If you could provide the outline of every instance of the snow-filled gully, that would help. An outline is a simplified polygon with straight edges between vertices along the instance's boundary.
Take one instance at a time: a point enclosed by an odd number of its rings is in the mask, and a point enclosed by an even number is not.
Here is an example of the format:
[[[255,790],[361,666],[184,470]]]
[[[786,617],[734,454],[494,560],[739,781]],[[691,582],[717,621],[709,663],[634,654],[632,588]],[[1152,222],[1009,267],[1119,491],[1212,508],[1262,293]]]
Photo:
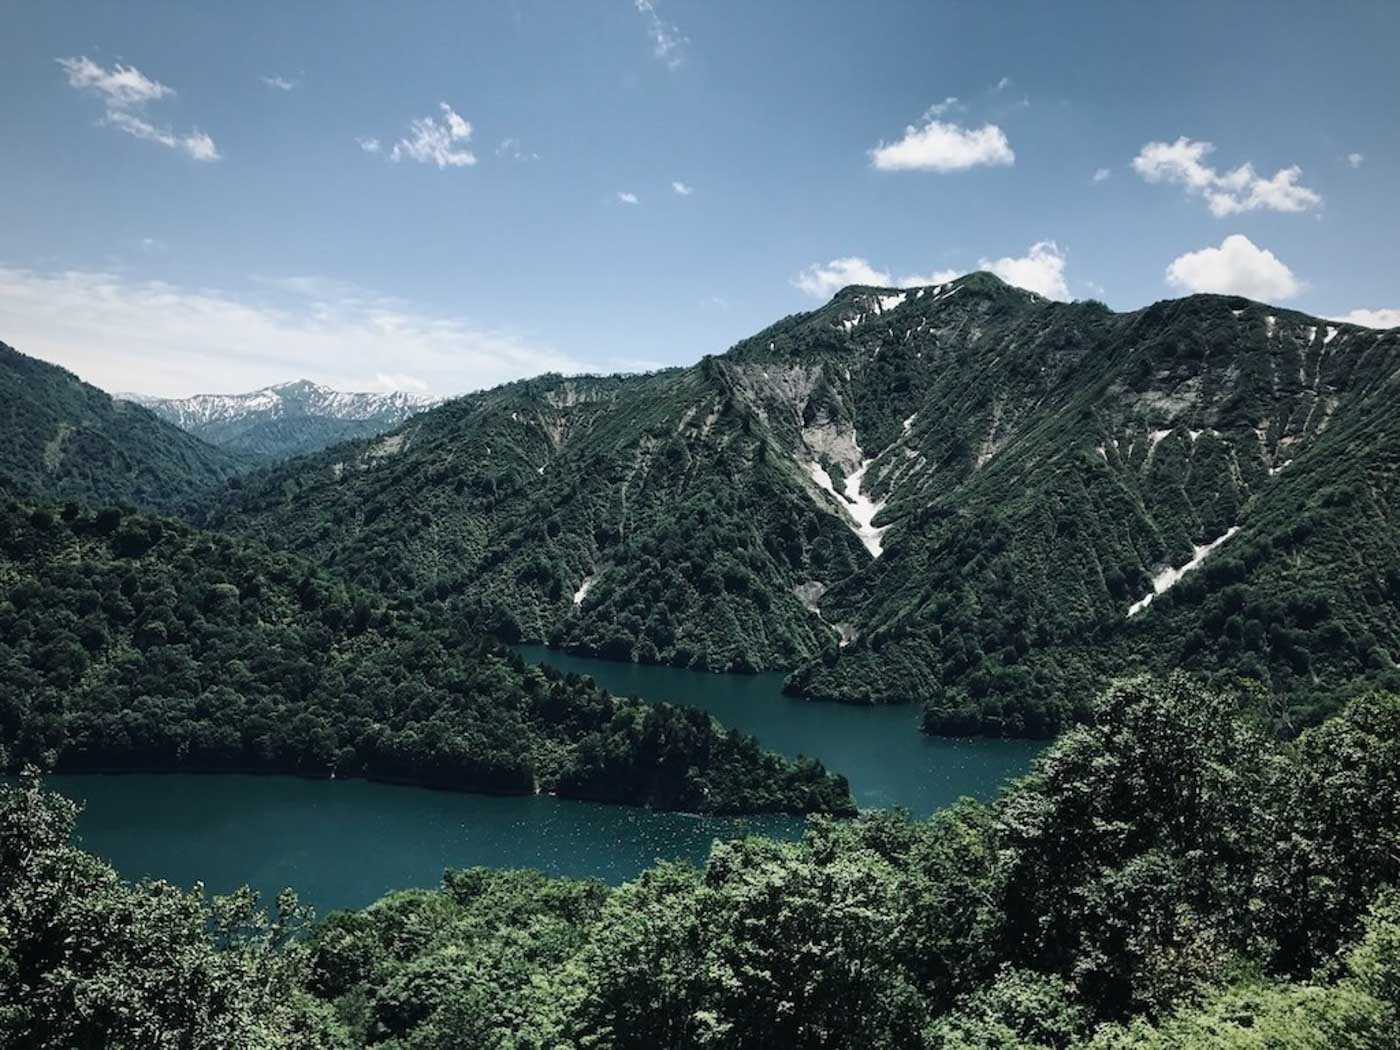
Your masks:
[[[1152,578],[1152,592],[1130,606],[1127,615],[1131,617],[1145,610],[1151,603],[1155,597],[1169,590],[1185,576],[1199,567],[1213,551],[1239,531],[1240,526],[1233,526],[1213,541],[1205,545],[1193,546],[1194,557],[1181,567],[1164,569]]]
[[[805,465],[808,472],[818,486],[832,495],[843,508],[850,519],[852,529],[873,557],[879,558],[883,552],[881,538],[887,527],[874,527],[873,520],[885,505],[884,501],[873,501],[861,491],[862,482],[869,467],[874,463],[875,459],[864,459],[857,470],[846,476],[844,484],[844,495],[837,492],[828,473],[820,464],[810,463]]]

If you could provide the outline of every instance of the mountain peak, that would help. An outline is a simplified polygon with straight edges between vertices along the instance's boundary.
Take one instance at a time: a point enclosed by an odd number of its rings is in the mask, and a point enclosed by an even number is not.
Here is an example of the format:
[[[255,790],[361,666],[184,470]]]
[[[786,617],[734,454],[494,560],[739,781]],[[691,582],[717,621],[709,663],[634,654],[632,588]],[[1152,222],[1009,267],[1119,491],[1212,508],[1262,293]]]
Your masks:
[[[382,433],[406,421],[409,417],[439,402],[439,398],[399,391],[386,393],[342,392],[303,378],[267,386],[244,394],[199,394],[187,398],[165,399],[123,394],[186,430],[222,447],[276,457],[305,453],[339,441]]]

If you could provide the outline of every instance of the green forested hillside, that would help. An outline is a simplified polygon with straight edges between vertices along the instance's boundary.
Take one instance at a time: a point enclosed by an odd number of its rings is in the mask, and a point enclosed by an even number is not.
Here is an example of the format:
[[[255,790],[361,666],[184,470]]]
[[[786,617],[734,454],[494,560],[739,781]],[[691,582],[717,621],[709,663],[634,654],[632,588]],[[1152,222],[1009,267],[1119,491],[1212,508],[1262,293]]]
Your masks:
[[[1053,744],[1031,773],[991,805],[966,801],[921,823],[888,812],[814,823],[799,844],[752,839],[716,845],[703,869],[663,863],[618,889],[524,872],[448,871],[440,890],[396,892],[362,911],[335,914],[308,928],[290,896],[281,899],[276,919],[255,920],[247,895],[216,902],[160,884],[127,885],[68,843],[72,808],[30,783],[0,791],[0,1038],[23,1031],[27,1046],[226,1046],[435,1048],[870,1047],[940,1050],[1057,1050],[1333,1048],[1387,1050],[1400,1029],[1400,698],[1359,696],[1341,714],[1286,745],[1241,714],[1234,699],[1181,679],[1122,683],[1093,704],[1093,721]]]
[[[163,421],[144,408],[113,398],[58,367],[27,356],[0,342],[0,477],[38,498],[54,502],[125,503],[148,509],[182,511],[251,465],[243,458],[216,448]]]
[[[1299,726],[1326,710],[1357,681],[1386,679],[1395,645],[1391,576],[1400,579],[1389,466],[1400,438],[1384,410],[1400,366],[1400,334],[1335,323],[1229,296],[1194,296],[1119,315],[1096,303],[1054,303],[979,274],[913,291],[849,287],[816,312],[792,316],[696,367],[633,377],[534,380],[457,400],[376,441],[346,445],[261,475],[210,515],[215,523],[318,558],[368,585],[443,603],[494,633],[622,659],[734,670],[788,668],[794,693],[855,702],[924,701],[930,731],[1045,735],[1087,713],[1081,701],[1124,665],[1163,670],[1185,663],[1222,678],[1259,681],[1280,722]],[[1170,573],[1204,551],[1200,569],[1169,590]]]
[[[792,580],[842,578],[865,557],[857,539],[794,482],[791,464],[773,452],[721,366],[708,361],[693,369],[632,378],[544,377],[457,400],[417,418],[389,437],[344,445],[263,473],[246,484],[237,502],[212,514],[212,525],[287,546],[366,586],[448,602],[505,639],[550,640],[584,651],[690,666],[745,670],[788,665],[818,648],[827,630],[792,590]]]
[[[792,761],[761,751],[754,739],[725,731],[701,711],[615,699],[584,680],[529,666],[453,619],[416,607],[411,597],[389,603],[302,561],[235,538],[198,531],[172,520],[71,506],[62,512],[14,504],[0,512],[0,741],[11,768],[31,762],[62,770],[117,769],[259,770],[374,777],[481,791],[556,794],[706,812],[771,811],[851,811],[846,782],[809,761]]]

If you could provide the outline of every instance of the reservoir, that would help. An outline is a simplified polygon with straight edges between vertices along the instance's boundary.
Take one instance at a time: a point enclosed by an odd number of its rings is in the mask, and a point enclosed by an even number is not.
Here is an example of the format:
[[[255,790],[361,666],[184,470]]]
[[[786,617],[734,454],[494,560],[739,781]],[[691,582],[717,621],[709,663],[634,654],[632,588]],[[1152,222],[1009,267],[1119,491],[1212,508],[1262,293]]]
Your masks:
[[[661,858],[702,862],[714,839],[754,834],[800,836],[803,820],[782,816],[708,818],[548,797],[494,797],[350,780],[220,774],[128,774],[51,776],[48,785],[87,805],[77,827],[82,846],[111,861],[126,877],[156,876],[186,886],[202,880],[210,892],[223,893],[247,882],[268,899],[289,885],[319,911],[362,906],[393,889],[436,886],[448,866],[533,867],[551,874],[624,881]],[[990,799],[1006,779],[1026,771],[1041,742],[933,739],[918,732],[919,705],[871,708],[800,701],[781,695],[782,674],[739,676],[616,663],[523,646],[517,648],[526,659],[587,675],[614,693],[698,706],[778,752],[811,755],[848,778],[860,808],[902,807],[921,817],[965,795]]]

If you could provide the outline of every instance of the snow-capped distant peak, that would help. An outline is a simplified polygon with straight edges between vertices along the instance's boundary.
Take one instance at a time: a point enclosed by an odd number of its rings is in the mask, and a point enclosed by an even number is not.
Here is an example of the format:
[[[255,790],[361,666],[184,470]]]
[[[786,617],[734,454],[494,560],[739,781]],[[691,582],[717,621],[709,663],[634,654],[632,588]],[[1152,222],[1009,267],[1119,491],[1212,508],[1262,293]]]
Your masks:
[[[369,436],[393,429],[412,416],[441,402],[441,398],[399,391],[385,393],[343,392],[303,379],[276,384],[243,394],[200,394],[185,398],[165,399],[126,394],[117,396],[142,405],[179,427],[219,446],[274,456],[289,455],[313,450],[346,438]]]
[[[184,428],[237,420],[256,415],[279,417],[295,415],[357,421],[388,417],[395,423],[442,400],[433,396],[396,391],[389,393],[341,392],[305,379],[276,384],[243,394],[199,394],[184,398],[163,399],[129,394],[119,396],[150,408]]]

